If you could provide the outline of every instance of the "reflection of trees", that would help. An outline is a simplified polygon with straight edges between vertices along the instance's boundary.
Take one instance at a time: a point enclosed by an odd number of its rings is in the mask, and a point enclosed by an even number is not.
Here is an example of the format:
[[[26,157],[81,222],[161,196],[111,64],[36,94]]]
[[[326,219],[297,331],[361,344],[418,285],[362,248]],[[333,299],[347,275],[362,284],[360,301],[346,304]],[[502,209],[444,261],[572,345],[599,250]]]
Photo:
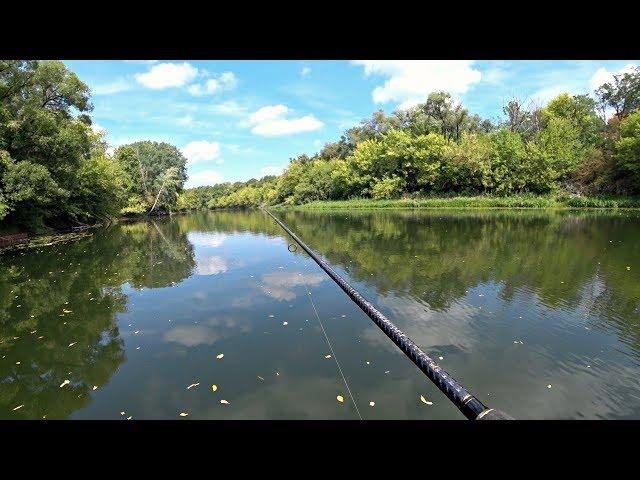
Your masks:
[[[280,227],[269,217],[261,211],[257,210],[247,210],[243,211],[228,211],[198,212],[191,215],[177,215],[175,218],[181,232],[198,231],[204,232],[209,231],[214,231],[227,233],[246,232],[261,234],[282,236],[284,233]]]
[[[373,284],[380,293],[408,294],[423,299],[435,310],[447,309],[471,288],[483,282],[501,283],[501,297],[508,299],[518,290],[525,289],[536,294],[543,303],[552,308],[573,308],[588,302],[587,287],[595,281],[602,282],[605,288],[590,305],[591,310],[626,335],[635,332],[635,343],[640,346],[640,332],[637,325],[640,320],[640,282],[624,268],[634,258],[640,258],[640,242],[633,241],[640,235],[638,224],[621,215],[586,213],[517,211],[487,212],[349,212],[298,212],[279,213],[289,227],[313,248],[325,255],[331,262],[344,267],[355,280]]]
[[[93,386],[104,386],[125,359],[124,345],[119,333],[116,314],[125,311],[127,299],[120,286],[127,282],[136,287],[158,287],[181,281],[190,274],[194,266],[192,247],[175,223],[157,220],[153,222],[142,222],[118,225],[78,242],[46,248],[23,255],[6,256],[0,259],[0,358],[0,390],[0,418],[64,418],[89,403]],[[23,408],[13,413],[12,408],[22,404]],[[66,380],[71,382],[64,387],[59,386]]]

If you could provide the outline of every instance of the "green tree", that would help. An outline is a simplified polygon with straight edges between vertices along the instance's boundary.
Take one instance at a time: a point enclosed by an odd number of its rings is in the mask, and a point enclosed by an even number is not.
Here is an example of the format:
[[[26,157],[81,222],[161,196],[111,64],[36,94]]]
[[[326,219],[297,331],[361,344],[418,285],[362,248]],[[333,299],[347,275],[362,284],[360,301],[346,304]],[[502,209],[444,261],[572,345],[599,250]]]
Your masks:
[[[640,66],[636,66],[632,71],[614,75],[613,81],[604,84],[596,90],[596,94],[599,98],[600,108],[604,112],[606,108],[612,108],[615,112],[616,117],[621,121],[640,107]]]
[[[163,142],[141,141],[118,147],[113,155],[115,159],[125,173],[127,178],[125,186],[128,199],[124,212],[140,213],[158,210],[174,210],[176,205],[178,194],[182,191],[186,176],[186,159],[177,147]]]
[[[620,125],[620,137],[615,146],[615,153],[616,159],[621,168],[629,174],[631,187],[634,191],[640,192],[640,111],[636,111],[623,120]]]

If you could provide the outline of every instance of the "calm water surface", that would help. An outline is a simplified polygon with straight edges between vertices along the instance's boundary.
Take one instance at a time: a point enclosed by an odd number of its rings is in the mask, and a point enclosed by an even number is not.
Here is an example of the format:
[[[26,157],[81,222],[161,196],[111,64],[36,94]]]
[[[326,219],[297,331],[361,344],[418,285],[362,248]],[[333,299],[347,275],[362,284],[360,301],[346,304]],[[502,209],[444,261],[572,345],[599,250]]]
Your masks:
[[[463,416],[304,253],[288,251],[289,238],[263,212],[206,212],[113,226],[79,241],[0,257],[0,418],[143,419],[459,419]],[[386,211],[382,212],[289,212],[277,214],[445,369],[489,406],[500,408],[518,418],[640,418],[640,213],[505,211]],[[314,304],[331,343],[332,354],[314,312]],[[347,388],[336,366],[336,357],[348,382]]]

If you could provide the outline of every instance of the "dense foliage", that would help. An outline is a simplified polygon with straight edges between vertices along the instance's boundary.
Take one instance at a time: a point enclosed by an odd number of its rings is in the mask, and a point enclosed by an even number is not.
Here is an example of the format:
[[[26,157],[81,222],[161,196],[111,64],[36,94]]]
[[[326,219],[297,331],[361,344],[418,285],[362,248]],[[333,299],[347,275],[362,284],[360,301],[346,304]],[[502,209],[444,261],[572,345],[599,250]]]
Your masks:
[[[613,81],[600,87],[593,96],[561,94],[542,107],[525,107],[519,100],[511,100],[503,107],[504,121],[493,123],[470,113],[445,92],[431,93],[424,103],[408,110],[398,110],[388,117],[382,110],[344,133],[337,142],[328,143],[314,156],[301,155],[293,159],[282,175],[241,183],[225,184],[185,191],[178,201],[180,209],[237,207],[270,204],[302,204],[315,201],[360,198],[385,199],[461,195],[492,195],[496,196],[560,194],[577,194],[576,198],[598,195],[633,195],[640,192],[640,67],[633,72],[616,75]]]
[[[59,61],[28,61],[10,60],[0,62],[0,220],[3,224],[38,230],[45,225],[67,225],[74,222],[95,222],[130,212],[149,212],[174,208],[185,179],[185,159],[176,148],[166,144],[143,142],[120,147],[113,158],[106,154],[107,147],[101,133],[95,132],[89,115],[92,110],[89,87]]]

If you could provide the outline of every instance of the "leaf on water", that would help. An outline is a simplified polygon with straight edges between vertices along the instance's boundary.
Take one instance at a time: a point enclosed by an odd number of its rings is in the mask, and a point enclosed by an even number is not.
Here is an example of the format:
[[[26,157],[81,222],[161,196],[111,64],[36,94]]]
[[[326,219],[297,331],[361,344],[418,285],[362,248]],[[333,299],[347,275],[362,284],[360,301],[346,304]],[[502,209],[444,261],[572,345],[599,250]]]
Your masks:
[[[63,309],[63,313],[72,313],[72,311],[70,310]]]
[[[139,332],[139,330],[137,330],[133,332],[135,333],[133,334],[136,334],[136,336]]]
[[[94,385],[92,389],[94,391],[98,389],[98,388],[99,387]]]
[[[185,417],[188,416],[188,413],[186,412],[182,412],[179,414],[181,417]]]
[[[190,389],[200,385],[200,384],[198,381],[197,383],[189,384],[191,385],[187,386],[187,390],[191,390]]]
[[[211,388],[213,392],[216,392],[218,388],[217,385],[213,384],[212,384]]]
[[[547,386],[548,389],[551,389],[552,387],[551,383],[550,385],[549,383]]]
[[[225,404],[226,405],[230,403],[226,400],[222,399],[220,401],[221,404]]]
[[[283,326],[289,325],[287,324],[289,323],[285,321],[284,323],[283,321]]]
[[[439,360],[443,360],[443,357],[441,356],[439,356]]]
[[[375,402],[374,401],[370,401],[369,404],[369,406],[373,407],[375,406]]]
[[[18,410],[23,407],[24,407],[24,404],[23,404],[21,405],[20,405],[12,409],[12,411],[14,411]]]
[[[626,269],[627,270],[629,271],[631,268],[630,266],[627,266]]]
[[[130,416],[126,418],[128,419],[126,420],[131,420],[132,418],[132,416]]]
[[[121,411],[120,414],[122,416],[123,416],[127,413],[125,411]]]
[[[257,378],[261,380],[262,381],[264,381],[264,378],[258,375]]]
[[[344,401],[344,397],[341,395],[337,395],[337,397],[336,397],[338,402],[343,403]]]
[[[71,347],[75,345],[76,343],[77,345],[77,342],[73,342],[69,344],[68,347]]]
[[[267,316],[270,318],[273,318],[275,316],[271,314]]]
[[[429,401],[422,395],[421,394],[420,399],[424,404],[428,405],[432,405],[434,403],[430,401]]]
[[[68,380],[64,380],[62,384],[60,385],[60,389],[61,388],[69,384],[71,382]]]
[[[218,359],[222,359],[224,356],[224,354],[222,353],[219,354],[215,357]]]
[[[332,357],[330,356],[332,355],[328,354],[323,358],[328,359]]]
[[[387,374],[391,372],[390,371],[388,370],[383,373]]]

